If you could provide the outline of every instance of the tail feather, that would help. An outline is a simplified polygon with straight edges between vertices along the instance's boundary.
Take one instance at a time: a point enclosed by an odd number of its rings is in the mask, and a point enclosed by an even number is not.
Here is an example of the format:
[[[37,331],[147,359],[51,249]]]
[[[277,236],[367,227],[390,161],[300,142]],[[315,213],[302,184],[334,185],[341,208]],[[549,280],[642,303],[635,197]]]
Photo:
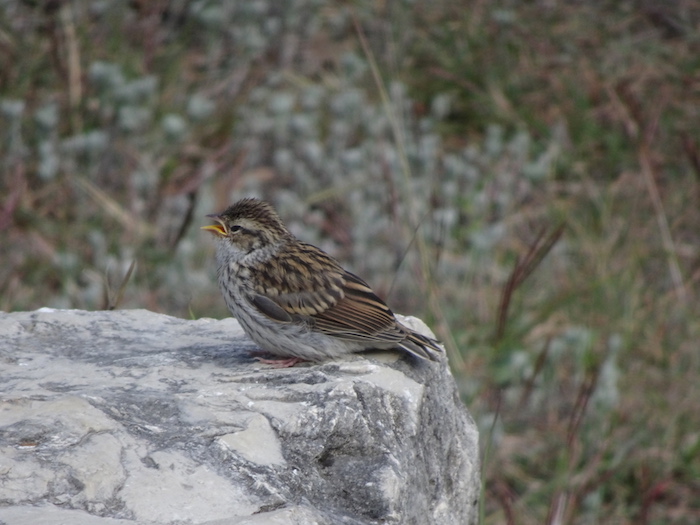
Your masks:
[[[444,354],[444,349],[440,346],[440,342],[435,339],[428,337],[407,328],[407,336],[404,340],[400,342],[398,346],[402,349],[415,356],[427,360],[439,362]]]

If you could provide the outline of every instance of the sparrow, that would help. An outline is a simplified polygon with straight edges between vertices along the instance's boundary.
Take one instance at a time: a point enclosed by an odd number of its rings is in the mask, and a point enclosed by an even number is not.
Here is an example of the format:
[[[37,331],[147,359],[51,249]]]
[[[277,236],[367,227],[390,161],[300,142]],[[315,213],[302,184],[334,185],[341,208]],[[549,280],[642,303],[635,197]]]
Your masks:
[[[215,223],[201,228],[215,235],[218,283],[228,308],[238,320],[245,332],[261,349],[279,358],[259,360],[277,367],[287,367],[303,361],[321,361],[371,349],[397,349],[425,360],[439,361],[444,354],[444,350],[435,339],[423,335],[401,324],[387,305],[376,295],[365,281],[345,269],[332,257],[317,247],[299,240],[286,228],[276,211],[269,203],[255,198],[247,198],[237,202],[221,213],[208,215]]]

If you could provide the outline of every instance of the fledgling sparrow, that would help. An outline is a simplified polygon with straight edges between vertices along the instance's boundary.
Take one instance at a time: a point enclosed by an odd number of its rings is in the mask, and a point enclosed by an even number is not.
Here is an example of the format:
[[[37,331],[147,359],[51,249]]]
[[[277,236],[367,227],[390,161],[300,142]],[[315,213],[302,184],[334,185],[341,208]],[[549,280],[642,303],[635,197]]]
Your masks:
[[[401,324],[387,306],[362,279],[342,268],[338,262],[320,249],[297,239],[284,225],[271,205],[258,199],[248,198],[237,202],[220,214],[207,215],[217,223],[201,228],[214,233],[217,241],[218,282],[229,310],[237,318],[247,335],[264,350],[283,360],[260,360],[280,367],[291,366],[301,361],[316,361],[370,349],[399,349],[424,359],[439,361],[444,352],[436,340],[422,335]]]

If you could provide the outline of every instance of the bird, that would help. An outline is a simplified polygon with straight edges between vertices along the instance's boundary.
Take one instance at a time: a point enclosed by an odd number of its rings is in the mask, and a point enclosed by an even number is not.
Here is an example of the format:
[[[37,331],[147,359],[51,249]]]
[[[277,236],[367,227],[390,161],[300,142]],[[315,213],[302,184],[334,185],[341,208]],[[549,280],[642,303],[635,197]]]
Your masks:
[[[364,280],[345,269],[331,256],[319,248],[298,239],[289,231],[273,207],[268,202],[255,198],[245,198],[236,202],[221,213],[206,215],[215,223],[201,228],[215,235],[218,284],[228,308],[250,338],[264,351],[276,358],[258,360],[276,367],[289,367],[305,361],[318,362],[372,349],[382,350],[397,349],[426,361],[440,361],[445,352],[438,341],[417,332],[399,322],[392,311]]]

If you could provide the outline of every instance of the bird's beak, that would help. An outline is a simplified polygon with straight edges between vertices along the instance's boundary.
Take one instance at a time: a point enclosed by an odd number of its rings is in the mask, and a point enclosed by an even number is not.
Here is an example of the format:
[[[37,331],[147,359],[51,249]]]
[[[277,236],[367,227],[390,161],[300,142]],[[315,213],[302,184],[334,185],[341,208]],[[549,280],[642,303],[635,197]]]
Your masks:
[[[206,216],[217,222],[219,224],[214,224],[201,227],[201,229],[210,231],[215,234],[222,237],[227,235],[228,233],[227,229],[221,217],[215,214],[211,214]]]

